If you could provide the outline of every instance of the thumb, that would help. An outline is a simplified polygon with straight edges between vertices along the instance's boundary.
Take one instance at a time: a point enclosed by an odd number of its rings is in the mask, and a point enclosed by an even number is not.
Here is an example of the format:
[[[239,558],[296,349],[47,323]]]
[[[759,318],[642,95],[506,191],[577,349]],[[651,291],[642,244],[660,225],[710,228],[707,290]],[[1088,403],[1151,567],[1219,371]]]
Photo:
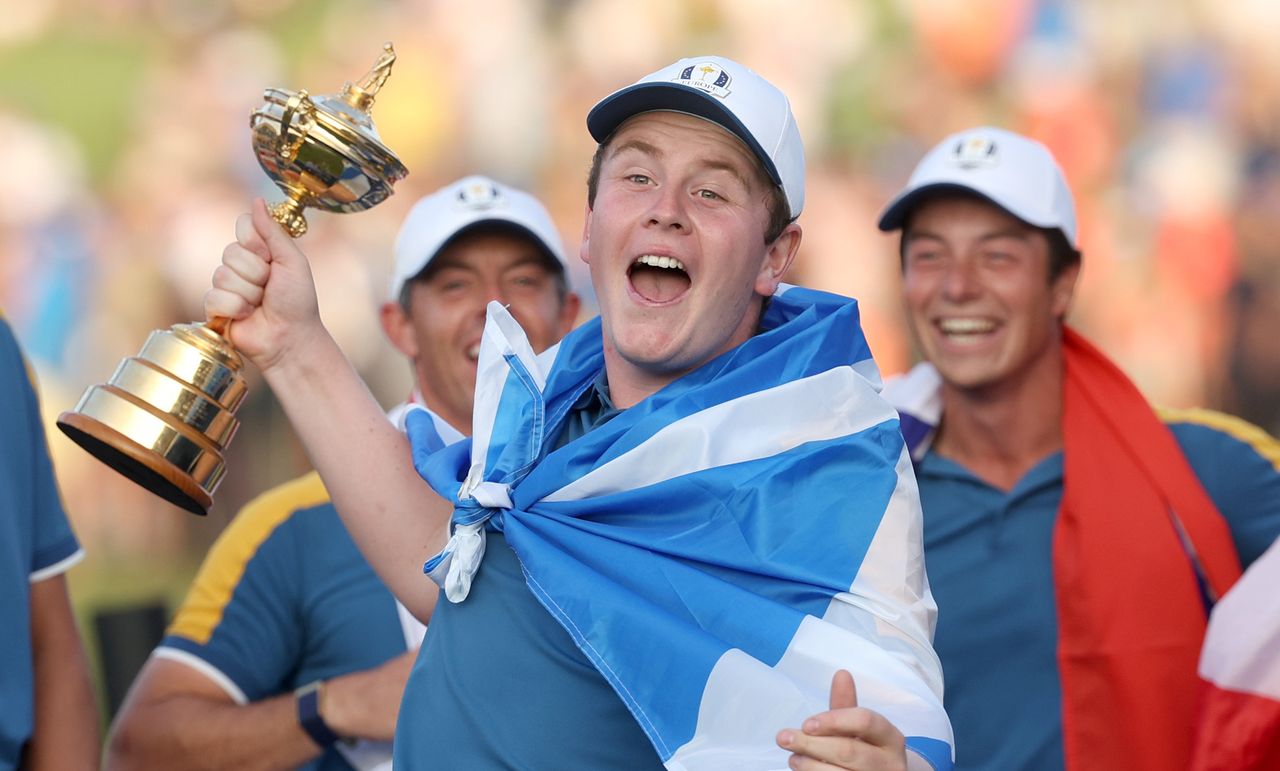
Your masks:
[[[857,703],[856,687],[852,675],[846,670],[841,669],[837,671],[833,677],[830,695],[829,705],[831,710],[856,707]]]
[[[260,197],[254,199],[251,212],[253,225],[258,234],[266,244],[273,261],[278,260],[283,256],[287,262],[297,250],[297,246],[281,226],[271,215],[264,199]]]

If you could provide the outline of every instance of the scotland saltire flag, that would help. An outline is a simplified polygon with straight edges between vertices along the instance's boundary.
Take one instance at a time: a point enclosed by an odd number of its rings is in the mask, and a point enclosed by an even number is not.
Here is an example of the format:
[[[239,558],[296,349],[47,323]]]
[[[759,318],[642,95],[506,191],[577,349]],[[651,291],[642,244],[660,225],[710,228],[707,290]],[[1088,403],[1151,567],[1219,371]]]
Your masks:
[[[932,364],[922,362],[917,364],[908,373],[890,377],[885,383],[882,395],[899,413],[902,434],[912,458],[918,463],[928,453],[941,420],[943,404],[941,394],[942,378]]]
[[[472,439],[432,454],[413,439],[427,414],[411,413],[406,419],[418,469],[439,493],[457,502],[450,545],[425,566],[452,602],[465,601],[473,574],[482,567],[485,527],[500,529],[522,563],[527,585],[617,692],[671,771],[786,769],[788,753],[775,745],[775,733],[827,709],[832,674],[843,667],[855,676],[859,704],[885,714],[908,738],[908,746],[940,769],[952,768],[951,729],[943,709],[941,667],[930,645],[935,608],[924,571],[918,491],[894,410],[879,396],[879,376],[860,329],[854,300],[785,285],[767,306],[760,333],[558,450],[550,450],[567,413],[604,368],[599,318],[574,331],[557,346],[536,357],[512,316],[491,302],[480,357]]]

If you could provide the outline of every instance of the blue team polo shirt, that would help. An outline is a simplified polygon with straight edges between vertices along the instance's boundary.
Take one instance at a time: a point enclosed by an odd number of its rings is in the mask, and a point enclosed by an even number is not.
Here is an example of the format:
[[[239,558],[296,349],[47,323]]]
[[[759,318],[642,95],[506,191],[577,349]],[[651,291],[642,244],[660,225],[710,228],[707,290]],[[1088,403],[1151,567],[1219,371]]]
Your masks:
[[[318,476],[313,472],[262,495],[243,509],[215,542],[155,655],[190,665],[220,685],[237,703],[243,704],[286,693],[311,682],[374,667],[409,649],[393,596],[359,552],[331,502]],[[317,771],[351,771],[336,745],[300,768]]]
[[[1061,693],[1056,655],[1057,628],[1052,559],[1053,529],[1062,496],[1063,457],[1060,451],[1037,464],[1007,493],[983,482],[959,464],[930,451],[916,467],[924,515],[924,541],[930,586],[939,609],[934,646],[942,662],[945,679],[944,703],[955,733],[956,769],[999,769],[1003,771],[1056,771],[1064,768],[1061,728]],[[1248,566],[1280,535],[1280,473],[1264,453],[1280,458],[1280,447],[1247,424],[1205,410],[1175,415],[1169,426],[1196,474],[1229,525],[1241,562]]]
[[[489,530],[485,556],[465,601],[455,604],[440,596],[420,653],[408,681],[395,737],[395,767],[400,769],[574,771],[639,771],[663,769],[655,750],[629,711],[559,623],[544,609],[526,585],[518,558],[501,533]],[[575,405],[558,440],[558,447],[598,426],[620,412],[611,403],[603,373]]]
[[[57,489],[37,401],[25,361],[7,321],[0,315],[0,430],[0,608],[4,616],[0,626],[0,771],[16,769],[23,747],[33,732],[34,667],[31,647],[30,604],[31,584],[61,574],[83,555],[70,528]]]

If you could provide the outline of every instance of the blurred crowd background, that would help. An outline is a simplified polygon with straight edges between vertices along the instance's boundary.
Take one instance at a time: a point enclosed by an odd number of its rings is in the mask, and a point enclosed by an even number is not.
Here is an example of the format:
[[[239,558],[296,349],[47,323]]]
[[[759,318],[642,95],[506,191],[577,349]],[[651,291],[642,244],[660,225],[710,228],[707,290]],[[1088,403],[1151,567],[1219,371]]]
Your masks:
[[[202,298],[237,216],[255,195],[281,199],[250,152],[248,118],[268,86],[334,94],[365,73],[388,40],[400,57],[372,112],[381,136],[411,170],[391,200],[356,216],[313,213],[301,244],[313,261],[325,321],[387,406],[408,393],[409,368],[380,336],[375,307],[385,298],[392,239],[414,199],[465,173],[482,172],[537,193],[555,214],[571,252],[576,252],[583,220],[585,177],[593,147],[584,118],[595,100],[678,58],[703,53],[726,54],[761,73],[789,93],[806,145],[809,173],[804,245],[791,281],[857,296],[873,351],[886,375],[909,367],[913,356],[902,318],[895,239],[874,229],[875,217],[925,150],[950,131],[980,124],[1002,125],[1043,140],[1060,159],[1076,193],[1086,266],[1072,319],[1118,361],[1158,405],[1220,407],[1280,433],[1280,44],[1280,3],[1259,0],[342,0],[0,0],[0,165],[9,181],[0,203],[0,300],[38,374],[54,458],[69,514],[90,557],[70,575],[75,602],[85,616],[133,603],[177,601],[206,546],[248,498],[307,469],[306,459],[256,371],[213,512],[199,520],[144,493],[93,460],[54,429],[53,419],[139,349],[151,330],[203,317]],[[584,269],[574,277],[592,308]]]

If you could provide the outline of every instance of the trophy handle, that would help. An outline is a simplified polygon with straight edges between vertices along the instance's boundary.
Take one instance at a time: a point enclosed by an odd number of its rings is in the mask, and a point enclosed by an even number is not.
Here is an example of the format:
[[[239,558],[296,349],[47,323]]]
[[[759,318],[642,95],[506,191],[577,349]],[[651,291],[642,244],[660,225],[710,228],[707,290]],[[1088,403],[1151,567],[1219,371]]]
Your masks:
[[[281,159],[288,163],[293,162],[315,122],[315,105],[310,99],[307,91],[303,89],[298,91],[287,100],[280,123],[276,150]],[[290,141],[289,134],[291,125],[295,117],[299,118],[295,129],[297,136]]]

